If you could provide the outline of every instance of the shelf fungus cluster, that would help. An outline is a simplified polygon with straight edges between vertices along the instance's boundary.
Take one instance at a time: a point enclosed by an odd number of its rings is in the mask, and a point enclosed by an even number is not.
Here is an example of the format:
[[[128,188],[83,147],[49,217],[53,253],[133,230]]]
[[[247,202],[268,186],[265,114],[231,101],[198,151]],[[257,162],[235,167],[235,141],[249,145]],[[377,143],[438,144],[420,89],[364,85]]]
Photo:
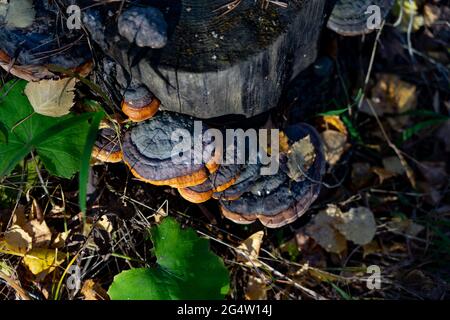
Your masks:
[[[246,146],[242,149],[236,147],[237,140],[231,142],[236,148],[231,149],[234,153],[229,158],[224,155],[230,152],[229,143],[217,140],[216,136],[208,135],[211,128],[189,116],[169,112],[161,111],[149,120],[137,123],[122,136],[123,160],[136,178],[151,184],[161,186],[169,186],[177,189],[182,197],[193,203],[200,203],[213,199],[218,200],[223,216],[237,223],[246,224],[258,220],[267,227],[280,227],[292,222],[302,215],[316,199],[319,193],[325,164],[322,143],[315,129],[306,124],[298,124],[287,127],[277,136],[279,148],[277,159],[278,169],[274,174],[262,174],[262,163],[259,149],[256,163],[251,160],[248,144],[256,141],[245,140]],[[103,153],[95,152],[104,159],[108,158],[118,159],[120,147],[111,143],[113,133],[110,128],[102,128],[96,148],[102,143],[110,144]],[[180,149],[181,143],[186,137],[189,144]],[[245,150],[244,155],[238,154],[240,149]],[[266,152],[274,152],[267,145]]]

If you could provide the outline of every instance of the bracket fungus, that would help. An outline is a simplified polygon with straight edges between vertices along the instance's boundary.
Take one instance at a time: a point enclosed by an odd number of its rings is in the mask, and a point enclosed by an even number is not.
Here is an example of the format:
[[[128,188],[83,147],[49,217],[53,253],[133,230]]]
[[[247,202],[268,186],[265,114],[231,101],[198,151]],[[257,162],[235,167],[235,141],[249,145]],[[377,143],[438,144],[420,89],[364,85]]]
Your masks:
[[[132,7],[120,15],[118,21],[118,27],[119,33],[131,43],[135,43],[139,47],[148,47],[154,49],[159,49],[165,46],[167,42],[167,24],[162,13],[158,9],[151,7]]]
[[[159,112],[156,116],[144,122],[138,124],[125,134],[123,145],[123,157],[124,161],[138,179],[156,185],[167,185],[176,188],[184,188],[198,185],[206,181],[211,173],[215,172],[219,168],[215,157],[216,153],[211,152],[210,157],[206,159],[203,156],[203,151],[199,155],[197,149],[193,147],[193,141],[190,141],[191,152],[187,152],[183,154],[174,161],[174,151],[177,144],[172,138],[173,133],[179,130],[183,130],[193,136],[194,132],[194,119],[184,115],[166,112]],[[205,161],[194,161],[199,157]],[[209,145],[205,143],[202,148],[206,148]]]
[[[121,148],[120,139],[118,136],[118,133],[113,126],[103,121],[100,125],[100,129],[97,135],[97,138],[94,144],[92,152],[92,158],[102,162],[115,163],[122,161],[122,152]]]
[[[327,27],[340,34],[346,36],[352,36],[365,34],[374,30],[378,26],[371,26],[371,24],[377,22],[381,23],[381,20],[385,18],[391,9],[394,3],[394,0],[338,0],[327,23]],[[371,15],[374,15],[375,20],[371,21]]]
[[[136,87],[127,89],[124,95],[124,99],[122,103],[122,110],[129,118],[131,121],[138,122],[146,120],[154,116],[158,110],[160,105],[160,101],[150,92],[143,86],[138,86]]]
[[[187,200],[194,203],[201,203],[206,201],[212,198],[215,195],[213,194],[222,192],[226,190],[236,183],[239,177],[242,166],[235,164],[230,165],[220,165],[216,171],[210,175],[206,181],[201,184],[195,186],[184,188],[177,189],[181,196]]]
[[[304,214],[309,207],[316,199],[320,191],[322,174],[324,174],[325,162],[321,139],[315,129],[308,125],[304,124],[298,124],[289,127],[284,131],[291,145],[305,138],[309,138],[314,149],[315,155],[313,162],[308,167],[304,168],[303,177],[297,180],[290,179],[287,164],[287,159],[290,154],[280,154],[280,162],[281,166],[279,172],[275,175],[271,175],[259,176],[257,180],[251,185],[250,189],[235,200],[220,200],[221,210],[224,216],[237,223],[245,224],[260,220],[262,224],[268,227],[275,228],[281,227],[294,221],[299,217]]]

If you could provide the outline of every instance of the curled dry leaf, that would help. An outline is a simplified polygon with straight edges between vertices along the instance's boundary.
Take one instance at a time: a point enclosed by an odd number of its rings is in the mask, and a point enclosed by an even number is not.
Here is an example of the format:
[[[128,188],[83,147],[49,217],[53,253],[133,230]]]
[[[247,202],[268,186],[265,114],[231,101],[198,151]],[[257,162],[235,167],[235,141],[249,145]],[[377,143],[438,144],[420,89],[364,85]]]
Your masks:
[[[292,179],[298,182],[304,180],[304,174],[311,166],[314,162],[316,156],[314,147],[311,142],[311,138],[309,135],[304,138],[294,143],[291,148],[288,154],[288,161],[287,165],[289,170],[288,176]]]
[[[258,259],[261,246],[264,235],[264,231],[259,231],[254,234],[241,243],[237,248],[243,252],[238,255],[237,261],[242,262],[247,265],[252,266],[260,266]]]
[[[59,117],[68,114],[74,103],[75,94],[74,93],[76,82],[76,78],[64,78],[66,79],[54,80],[43,80],[36,82],[29,82],[25,88],[25,92],[35,112],[44,115],[52,117]]]

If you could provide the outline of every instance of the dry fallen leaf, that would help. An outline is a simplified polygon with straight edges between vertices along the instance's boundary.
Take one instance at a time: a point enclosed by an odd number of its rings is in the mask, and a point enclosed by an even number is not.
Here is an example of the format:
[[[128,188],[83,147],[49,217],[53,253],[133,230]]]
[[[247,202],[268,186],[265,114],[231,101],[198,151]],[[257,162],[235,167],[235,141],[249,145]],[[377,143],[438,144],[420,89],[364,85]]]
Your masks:
[[[351,241],[356,244],[363,245],[368,244],[374,238],[376,231],[376,222],[373,214],[371,210],[367,208],[363,207],[359,207],[350,209],[350,211],[342,213],[341,217],[342,223],[336,224],[336,227],[342,235],[344,235],[346,239]]]
[[[29,251],[32,247],[32,237],[18,225],[13,225],[10,229],[5,232],[4,239],[9,250],[24,254]]]
[[[287,136],[284,132],[280,131],[279,134],[279,151],[285,153],[289,152],[290,147],[289,144],[289,140]]]
[[[306,232],[323,248],[328,252],[335,253],[339,254],[346,250],[347,246],[345,237],[340,234],[336,229],[327,224],[313,224],[306,227]]]
[[[267,300],[267,292],[268,288],[264,280],[258,277],[257,277],[250,275],[248,280],[247,285],[245,292],[245,298],[248,300]]]
[[[57,235],[53,241],[51,247],[54,248],[60,248],[64,247],[66,241],[71,231],[69,229],[68,231],[62,232],[57,234]]]
[[[264,231],[259,231],[254,234],[241,243],[237,248],[243,252],[237,256],[237,261],[242,262],[247,265],[252,266],[261,266],[260,262],[258,261],[259,253],[264,235]]]
[[[381,184],[385,183],[383,182],[385,181],[396,176],[396,174],[389,171],[383,168],[375,167],[374,166],[371,170],[378,176],[380,183]]]
[[[109,233],[111,233],[113,229],[113,226],[111,221],[109,220],[107,215],[102,215],[98,220],[96,223],[96,226],[100,228]]]
[[[52,235],[51,231],[47,225],[45,221],[40,222],[35,219],[26,222],[23,228],[32,238],[33,248],[39,248],[47,247],[50,243]]]
[[[304,173],[310,168],[314,161],[316,156],[314,146],[311,142],[310,136],[309,135],[304,138],[294,143],[291,148],[288,154],[288,161],[287,165],[289,170],[288,175],[290,178],[296,181],[300,181],[304,179]]]
[[[380,246],[377,241],[373,240],[367,244],[363,245],[363,258],[371,254],[379,253],[382,252],[382,248]]]
[[[429,27],[433,25],[436,21],[437,22],[441,14],[441,10],[438,6],[430,4],[425,4],[423,11],[424,11],[424,19],[425,25]]]
[[[397,175],[401,175],[405,173],[405,169],[401,162],[399,158],[395,156],[391,157],[383,158],[382,161],[385,171],[386,170],[392,173]]]
[[[346,240],[344,236],[337,231],[333,226],[336,222],[340,220],[341,210],[335,206],[330,206],[325,210],[320,211],[314,218],[312,222],[307,226],[305,231],[307,235],[314,239],[319,245],[327,251],[330,252],[339,254],[346,250],[347,246]]]
[[[24,256],[23,261],[24,263],[34,275],[38,275],[42,273],[46,274],[51,272],[64,261],[64,254],[58,251],[56,255],[56,250],[52,249],[39,248],[33,249]]]
[[[376,223],[373,214],[368,208],[360,207],[351,209],[347,212],[342,212],[336,205],[329,205],[326,209],[319,212],[314,218],[312,222],[307,225],[306,230],[307,235],[314,239],[318,244],[328,252],[341,253],[347,248],[347,240],[354,242],[356,244],[363,245],[369,243],[374,238],[376,230]]]
[[[44,115],[54,117],[59,117],[68,114],[74,103],[75,94],[74,93],[76,82],[76,78],[65,78],[67,79],[55,80],[43,80],[36,82],[29,82],[25,88],[25,92],[35,112]]]
[[[340,160],[342,156],[345,151],[347,140],[347,136],[340,132],[332,130],[327,130],[321,133],[321,134],[324,145],[325,154],[326,160],[329,164],[333,166]]]
[[[348,136],[348,133],[347,129],[345,125],[339,116],[333,116],[335,115],[330,116],[328,115],[322,117],[323,125],[324,129],[327,130],[332,130],[337,131],[347,136]]]
[[[22,226],[26,223],[27,219],[25,213],[25,208],[23,205],[19,205],[13,213],[12,216],[12,225],[17,225]]]
[[[375,110],[377,115],[380,116],[386,114],[400,114],[415,109],[417,104],[417,95],[416,86],[400,79],[397,75],[387,74],[381,74],[377,75],[378,81],[371,91],[371,103]],[[409,122],[409,116],[401,116],[403,117],[387,118],[392,127],[397,130],[402,130],[405,125]],[[361,111],[373,116],[372,111],[367,102],[361,106]]]
[[[356,162],[352,164],[351,180],[353,185],[358,189],[367,186],[371,181],[373,177],[373,174],[372,169],[370,164],[366,162]]]
[[[421,225],[416,223],[409,219],[403,219],[395,217],[391,221],[387,223],[387,227],[388,227],[390,231],[395,232],[401,233],[410,236],[415,237],[421,232],[425,229],[425,227]]]
[[[90,279],[88,279],[88,280],[84,282],[81,290],[81,294],[86,298],[83,300],[109,300],[109,296],[107,294],[106,290],[103,289],[99,284],[94,282],[94,280]]]

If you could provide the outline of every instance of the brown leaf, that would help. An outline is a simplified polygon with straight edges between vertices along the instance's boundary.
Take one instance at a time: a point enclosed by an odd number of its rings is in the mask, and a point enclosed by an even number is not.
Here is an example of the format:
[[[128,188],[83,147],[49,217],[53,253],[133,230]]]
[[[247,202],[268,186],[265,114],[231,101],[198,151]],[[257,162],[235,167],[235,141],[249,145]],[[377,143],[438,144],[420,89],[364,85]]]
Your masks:
[[[32,237],[18,225],[13,225],[9,230],[5,232],[4,238],[6,242],[8,248],[13,251],[24,254],[29,251],[32,247]]]
[[[402,164],[399,158],[395,156],[391,157],[387,157],[382,159],[382,162],[385,170],[392,173],[397,175],[401,175],[405,173],[405,169]]]
[[[396,174],[389,171],[383,168],[375,167],[373,167],[372,170],[378,177],[381,185],[382,184],[385,182],[383,181],[385,181],[396,176]]]
[[[264,235],[264,231],[259,231],[252,235],[239,245],[237,248],[243,252],[237,255],[237,261],[242,262],[250,266],[261,266],[260,262],[258,261],[259,253]]]
[[[364,245],[363,246],[363,258],[371,254],[378,253],[382,252],[382,248],[379,245],[377,241],[374,240],[369,243]]]
[[[342,223],[336,224],[336,227],[343,236],[347,239],[355,243],[355,244],[364,245],[370,242],[374,238],[376,231],[376,224],[374,216],[371,210],[367,208],[363,207],[359,207],[350,209],[350,211],[342,213],[341,217]]]
[[[417,97],[416,86],[407,82],[401,80],[397,75],[387,74],[379,74],[377,76],[378,80],[371,93],[371,102],[378,116],[386,114],[400,114],[415,109],[417,104]],[[388,120],[393,128],[397,130],[402,130],[405,125],[409,122],[409,117],[403,115],[402,117],[390,118]],[[361,111],[373,116],[372,111],[368,104],[363,104]]]
[[[86,298],[83,300],[109,300],[109,297],[105,289],[104,289],[97,283],[93,281],[95,280],[89,279],[88,280],[84,282],[81,290],[81,294]]]
[[[340,209],[335,206],[330,206],[325,210],[320,211],[313,219],[312,223],[308,224],[305,230],[306,234],[312,238],[323,248],[327,251],[330,252],[339,254],[346,250],[347,244],[345,237],[336,230],[333,226],[336,222],[336,221],[340,221],[340,217],[341,213]]]
[[[264,280],[261,279],[261,278],[250,275],[248,281],[247,286],[245,292],[245,298],[248,300],[267,300],[267,292],[268,288]]]
[[[33,248],[41,248],[48,247],[50,243],[52,236],[51,230],[50,230],[45,221],[39,222],[36,218],[27,222],[22,228],[32,237]]]
[[[340,132],[332,130],[327,130],[321,133],[321,134],[324,145],[326,160],[329,164],[333,166],[340,160],[342,156],[345,151],[347,142],[347,136]]]
[[[409,219],[394,218],[389,222],[388,221],[387,226],[390,230],[391,231],[396,232],[410,236],[416,237],[416,236],[426,228],[421,225],[416,223]]]
[[[311,142],[310,136],[309,135],[304,138],[294,143],[291,148],[288,154],[288,161],[287,165],[289,170],[288,175],[290,178],[296,181],[300,181],[304,179],[304,173],[310,168],[314,161],[316,156],[315,152],[315,148]]]

